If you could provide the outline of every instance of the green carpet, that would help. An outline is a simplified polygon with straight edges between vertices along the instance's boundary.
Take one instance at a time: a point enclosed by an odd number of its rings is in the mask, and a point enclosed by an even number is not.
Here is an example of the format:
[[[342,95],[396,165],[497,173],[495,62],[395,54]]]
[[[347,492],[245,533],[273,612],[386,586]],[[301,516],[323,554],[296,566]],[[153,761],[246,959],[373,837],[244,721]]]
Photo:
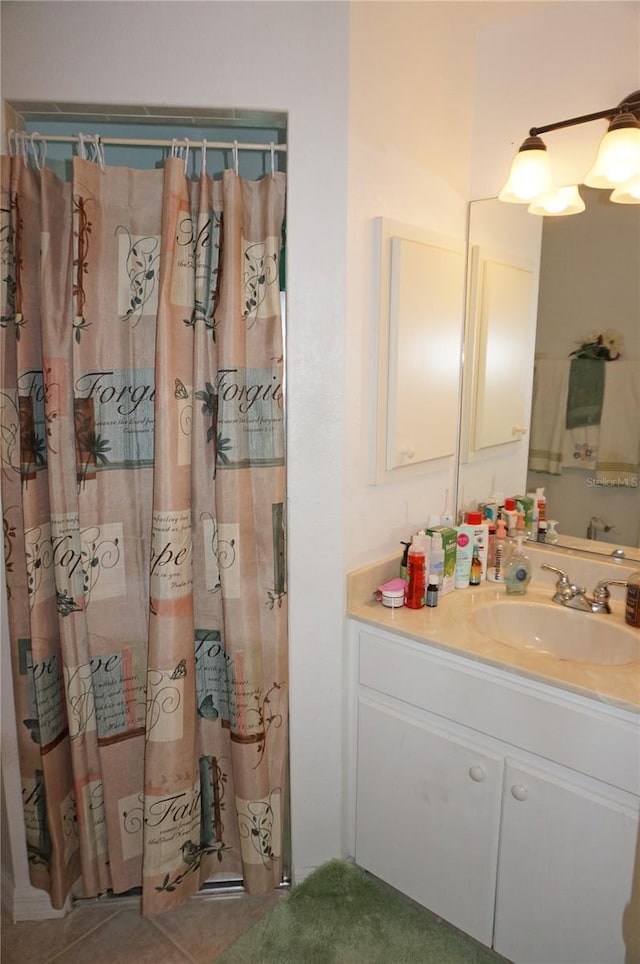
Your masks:
[[[493,964],[504,959],[480,946],[401,897],[357,867],[342,861],[331,861],[309,876],[216,960],[216,964]]]

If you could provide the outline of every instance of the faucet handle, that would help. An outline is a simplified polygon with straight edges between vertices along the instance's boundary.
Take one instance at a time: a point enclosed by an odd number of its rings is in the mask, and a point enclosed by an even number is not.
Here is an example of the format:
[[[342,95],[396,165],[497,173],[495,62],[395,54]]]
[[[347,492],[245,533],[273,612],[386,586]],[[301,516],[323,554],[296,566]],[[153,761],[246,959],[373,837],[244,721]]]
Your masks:
[[[541,568],[555,572],[559,577],[556,583],[554,596],[552,597],[554,601],[564,604],[568,601],[576,597],[580,592],[579,588],[571,583],[566,573],[562,570],[549,564],[544,563]]]
[[[610,614],[611,611],[609,602],[610,596],[608,586],[613,585],[627,587],[627,580],[605,579],[599,581],[594,591],[594,604],[601,606],[600,610]]]
[[[610,595],[608,588],[611,585],[626,587],[627,585],[627,580],[608,579],[604,579],[599,581],[594,591],[594,597],[596,600],[601,599],[608,599]]]
[[[554,572],[560,576],[559,584],[560,583],[568,585],[569,581],[568,575],[562,570],[556,567],[546,563],[545,563],[540,567],[543,569],[549,570]]]

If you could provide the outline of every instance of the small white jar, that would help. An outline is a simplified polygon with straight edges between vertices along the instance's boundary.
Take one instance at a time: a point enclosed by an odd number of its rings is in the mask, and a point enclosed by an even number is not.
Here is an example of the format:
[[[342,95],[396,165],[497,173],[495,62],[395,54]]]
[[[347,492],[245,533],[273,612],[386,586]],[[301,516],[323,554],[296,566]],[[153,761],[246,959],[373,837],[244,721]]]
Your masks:
[[[383,605],[389,608],[399,608],[404,606],[404,589],[385,589],[381,591],[381,600]]]

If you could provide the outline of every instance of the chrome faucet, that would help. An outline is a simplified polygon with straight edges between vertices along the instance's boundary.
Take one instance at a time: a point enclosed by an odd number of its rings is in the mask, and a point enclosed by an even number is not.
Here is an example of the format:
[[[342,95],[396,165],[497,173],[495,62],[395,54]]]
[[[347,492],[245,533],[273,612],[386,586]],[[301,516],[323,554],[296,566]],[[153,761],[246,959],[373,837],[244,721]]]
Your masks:
[[[597,613],[611,613],[609,585],[627,586],[626,580],[605,579],[598,582],[592,597],[587,596],[586,587],[580,587],[572,583],[564,571],[548,564],[543,564],[541,568],[555,572],[559,577],[552,600],[566,607],[586,612]]]

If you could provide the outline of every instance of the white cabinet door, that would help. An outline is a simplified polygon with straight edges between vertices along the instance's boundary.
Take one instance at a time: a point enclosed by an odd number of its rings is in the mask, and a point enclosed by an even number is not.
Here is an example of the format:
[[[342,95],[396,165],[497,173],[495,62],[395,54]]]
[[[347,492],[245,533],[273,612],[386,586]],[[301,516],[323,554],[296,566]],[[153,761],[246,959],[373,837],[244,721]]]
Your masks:
[[[634,798],[611,791],[611,798],[604,796],[604,785],[583,778],[579,786],[564,781],[558,775],[506,764],[496,908],[495,949],[510,960],[525,964],[624,964],[626,958],[622,927],[624,910],[631,900],[638,816]]]
[[[488,946],[492,937],[503,764],[502,758],[444,731],[411,716],[406,716],[361,697],[359,701],[356,842],[356,863]]]

